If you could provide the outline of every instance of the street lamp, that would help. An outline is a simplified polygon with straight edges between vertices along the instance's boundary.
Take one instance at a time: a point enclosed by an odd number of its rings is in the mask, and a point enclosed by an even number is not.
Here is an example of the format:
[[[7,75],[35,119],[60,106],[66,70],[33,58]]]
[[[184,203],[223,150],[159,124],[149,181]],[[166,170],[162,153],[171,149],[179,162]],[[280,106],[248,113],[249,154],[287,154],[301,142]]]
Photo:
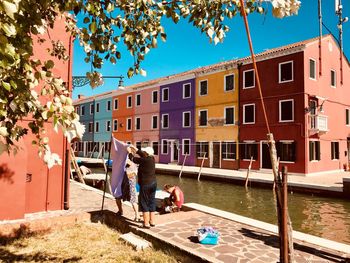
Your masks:
[[[86,85],[91,82],[90,81],[86,76],[73,76],[72,79],[72,84],[73,88],[77,87],[81,87]],[[119,79],[118,85],[118,89],[123,90],[125,89],[124,85],[124,81],[123,80],[124,76],[120,75],[121,76],[103,76],[102,79]]]

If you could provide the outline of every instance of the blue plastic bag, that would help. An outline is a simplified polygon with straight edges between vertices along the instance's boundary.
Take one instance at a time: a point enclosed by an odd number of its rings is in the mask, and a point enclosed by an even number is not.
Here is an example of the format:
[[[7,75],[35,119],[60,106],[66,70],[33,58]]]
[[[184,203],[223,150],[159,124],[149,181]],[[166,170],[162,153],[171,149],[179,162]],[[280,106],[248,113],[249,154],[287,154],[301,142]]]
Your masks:
[[[208,226],[210,227],[202,227],[198,229],[197,230],[197,234],[199,243],[203,244],[216,245],[218,244],[219,238],[220,235],[218,231],[212,227]]]

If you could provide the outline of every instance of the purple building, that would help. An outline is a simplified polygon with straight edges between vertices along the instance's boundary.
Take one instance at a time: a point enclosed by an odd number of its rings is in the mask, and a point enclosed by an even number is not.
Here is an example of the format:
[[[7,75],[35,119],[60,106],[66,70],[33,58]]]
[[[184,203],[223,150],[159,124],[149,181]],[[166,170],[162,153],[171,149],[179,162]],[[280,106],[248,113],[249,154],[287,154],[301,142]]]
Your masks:
[[[159,163],[175,163],[182,164],[185,157],[187,154],[185,165],[195,165],[195,115],[195,78],[194,74],[188,74],[183,76],[179,76],[162,83],[160,87],[160,118],[161,122],[160,129],[160,144]]]

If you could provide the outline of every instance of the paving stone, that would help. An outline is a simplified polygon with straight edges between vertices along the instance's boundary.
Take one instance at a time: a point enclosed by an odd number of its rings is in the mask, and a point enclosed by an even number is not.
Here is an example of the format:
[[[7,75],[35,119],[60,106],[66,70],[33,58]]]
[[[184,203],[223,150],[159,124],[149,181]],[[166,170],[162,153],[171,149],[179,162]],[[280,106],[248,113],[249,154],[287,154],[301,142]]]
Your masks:
[[[239,259],[238,258],[231,255],[229,255],[223,254],[225,255],[220,255],[216,257],[218,260],[224,262],[237,263]]]

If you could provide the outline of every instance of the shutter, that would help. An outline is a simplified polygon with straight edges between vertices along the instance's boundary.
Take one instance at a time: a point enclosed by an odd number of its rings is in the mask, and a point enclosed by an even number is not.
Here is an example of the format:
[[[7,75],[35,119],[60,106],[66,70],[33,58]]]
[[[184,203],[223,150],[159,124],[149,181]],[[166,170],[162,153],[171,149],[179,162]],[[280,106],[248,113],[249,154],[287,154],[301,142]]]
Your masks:
[[[200,143],[199,141],[196,145],[196,156],[197,158],[200,157]]]
[[[317,141],[316,144],[316,158],[317,160],[321,160],[320,144],[320,141]]]
[[[258,154],[258,149],[257,144],[254,143],[253,146],[253,159],[256,160],[257,160]]]
[[[314,148],[312,146],[313,142],[309,141],[309,161],[312,161],[313,157],[313,152],[312,148]]]
[[[296,142],[293,142],[292,145],[291,149],[292,153],[291,156],[291,161],[295,162],[296,160]]]

